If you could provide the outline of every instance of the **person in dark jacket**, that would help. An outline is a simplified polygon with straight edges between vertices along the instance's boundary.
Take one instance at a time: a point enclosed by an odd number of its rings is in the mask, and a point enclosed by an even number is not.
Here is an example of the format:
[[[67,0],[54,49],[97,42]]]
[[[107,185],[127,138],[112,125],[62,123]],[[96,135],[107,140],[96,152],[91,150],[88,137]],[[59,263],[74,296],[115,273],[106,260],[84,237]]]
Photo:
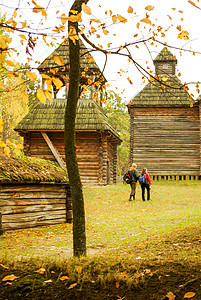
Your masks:
[[[128,170],[128,174],[130,175],[130,181],[131,191],[129,199],[129,201],[132,201],[132,196],[134,201],[135,200],[136,186],[137,182],[139,178],[139,174],[137,168],[137,166],[134,162],[130,168],[130,170]]]
[[[148,173],[146,168],[143,168],[142,172],[141,173],[140,177],[143,176],[144,176],[144,182],[140,183],[141,184],[142,196],[142,200],[145,201],[145,188],[147,191],[147,200],[150,200],[151,199],[150,196],[151,182],[150,177]]]

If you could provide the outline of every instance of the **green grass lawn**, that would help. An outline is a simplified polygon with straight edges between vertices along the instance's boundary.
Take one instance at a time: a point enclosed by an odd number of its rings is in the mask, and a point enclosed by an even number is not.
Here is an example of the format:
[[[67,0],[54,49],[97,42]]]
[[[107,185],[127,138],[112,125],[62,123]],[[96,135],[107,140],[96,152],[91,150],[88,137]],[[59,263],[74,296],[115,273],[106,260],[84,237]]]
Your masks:
[[[182,257],[191,244],[188,240],[194,238],[199,241],[201,237],[200,223],[201,219],[201,181],[153,181],[151,193],[151,200],[143,202],[141,199],[141,190],[138,183],[137,190],[136,200],[129,202],[130,185],[119,184],[110,186],[102,187],[84,188],[86,219],[87,249],[88,255],[112,254],[117,255],[130,253],[141,259],[150,258],[161,256],[171,255],[169,247],[169,241],[172,241],[171,245],[172,249],[177,255]],[[4,234],[0,239],[0,260],[5,261],[33,260],[38,259],[58,260],[72,256],[72,224],[61,224],[43,228],[36,228],[10,232]],[[189,256],[193,256],[190,250]]]
[[[72,224],[63,224],[40,228],[28,229],[4,233],[0,238],[0,298],[10,300],[17,299],[80,299],[98,299],[152,300],[171,299],[184,299],[186,295],[196,300],[201,300],[201,266],[200,262],[201,252],[201,181],[158,181],[152,183],[151,200],[143,202],[141,198],[141,190],[138,184],[136,200],[129,202],[130,186],[121,184],[103,187],[84,188],[86,217],[87,251],[88,256],[78,259],[72,257]],[[4,282],[4,278],[8,276],[17,276],[14,282]]]

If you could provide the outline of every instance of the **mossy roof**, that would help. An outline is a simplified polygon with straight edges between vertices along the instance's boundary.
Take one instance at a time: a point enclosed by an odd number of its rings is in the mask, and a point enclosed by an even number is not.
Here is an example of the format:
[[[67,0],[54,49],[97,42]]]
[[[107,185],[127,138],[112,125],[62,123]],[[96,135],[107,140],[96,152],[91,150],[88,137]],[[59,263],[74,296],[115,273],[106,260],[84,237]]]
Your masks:
[[[16,127],[15,130],[20,131],[64,131],[65,99],[54,99],[52,104],[44,104],[40,103],[35,106],[22,120]],[[106,131],[110,131],[120,141],[119,135],[112,125],[102,109],[95,100],[89,99],[79,99],[77,109],[75,128],[76,131],[80,131],[84,130],[89,131],[99,130]]]
[[[5,155],[1,154],[0,157],[0,183],[9,181],[14,182],[31,183],[48,182],[59,183],[63,183],[68,182],[68,177],[66,171],[59,167],[57,163],[42,159],[29,157],[9,157]]]
[[[176,58],[170,51],[167,47],[164,47],[156,57],[154,60],[154,62],[161,61],[176,61],[177,63],[177,59]]]
[[[188,92],[184,90],[183,86],[179,79],[176,75],[170,75],[172,76],[167,76],[159,78],[159,79],[167,85],[164,85],[159,82],[155,80],[154,80],[146,85],[130,102],[130,104],[139,105],[153,105],[157,106],[170,105],[189,105],[195,101],[190,97]],[[165,81],[162,80],[164,79]]]
[[[54,50],[52,54],[51,54],[39,65],[38,70],[41,73],[47,73],[50,69],[59,70],[62,72],[69,72],[69,44],[68,39],[66,39]],[[101,74],[103,75],[95,61],[93,57],[90,53],[86,53],[89,52],[83,43],[79,38],[80,48],[80,55],[81,53],[80,63],[81,71],[84,71],[85,68],[88,68],[90,74]],[[56,57],[62,57],[63,61],[64,61],[64,65],[60,66],[56,63],[54,59]]]

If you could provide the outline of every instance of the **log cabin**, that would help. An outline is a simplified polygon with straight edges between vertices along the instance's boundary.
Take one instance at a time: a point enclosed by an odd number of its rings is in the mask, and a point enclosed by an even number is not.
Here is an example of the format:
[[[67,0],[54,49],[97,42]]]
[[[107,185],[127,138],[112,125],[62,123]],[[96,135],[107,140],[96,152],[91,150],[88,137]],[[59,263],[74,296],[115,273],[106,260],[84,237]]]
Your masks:
[[[79,99],[77,109],[76,123],[75,127],[76,133],[76,147],[79,170],[82,182],[84,186],[93,185],[104,185],[116,183],[117,150],[117,146],[121,141],[118,134],[111,124],[101,108],[95,100],[89,99]],[[54,99],[52,103],[45,104],[39,103],[31,110],[17,126],[16,129],[20,135],[24,137],[24,152],[26,156],[37,157],[59,162],[60,166],[65,167],[64,131],[65,99]]]
[[[183,86],[176,74],[175,70],[177,62],[176,58],[165,46],[154,60],[156,77],[152,80],[131,100],[127,106],[130,117],[130,150],[129,157],[130,163],[134,162],[137,163],[140,172],[145,166],[152,178],[157,180],[166,179],[174,180],[189,179],[201,179],[201,102],[199,98],[195,102],[190,96],[187,90]]]

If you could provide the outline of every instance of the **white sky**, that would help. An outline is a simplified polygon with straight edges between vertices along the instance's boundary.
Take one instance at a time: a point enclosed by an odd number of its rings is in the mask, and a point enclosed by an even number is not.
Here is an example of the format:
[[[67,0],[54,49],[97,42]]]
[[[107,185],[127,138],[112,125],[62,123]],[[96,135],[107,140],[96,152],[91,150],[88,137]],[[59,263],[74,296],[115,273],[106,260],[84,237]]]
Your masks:
[[[150,5],[154,6],[154,10],[146,13],[150,14],[150,19],[153,23],[160,25],[165,28],[171,27],[164,38],[158,36],[157,39],[170,45],[195,51],[201,52],[201,11],[189,3],[188,0],[170,0],[166,1],[162,0],[126,0],[122,1],[112,0],[89,0],[88,4],[92,11],[93,16],[83,15],[83,23],[86,29],[90,29],[89,18],[98,18],[101,22],[107,24],[106,28],[109,32],[109,35],[103,35],[100,30],[101,38],[90,37],[95,44],[100,44],[108,48],[108,43],[112,43],[110,47],[116,47],[127,42],[133,42],[142,37],[146,38],[150,36],[149,30],[150,25],[144,26],[141,22],[140,31],[136,29],[136,24],[146,15],[145,6]],[[33,14],[31,8],[25,0],[0,0],[0,8],[7,13],[7,18],[11,17],[14,8],[19,7],[18,15],[23,15],[19,20],[27,19],[32,28],[45,28],[42,30],[46,33],[48,28],[60,23],[58,17],[64,12],[67,16],[73,0],[41,0],[36,2],[47,9],[48,19],[42,24],[41,14]],[[123,59],[117,55],[109,55],[104,74],[110,84],[110,88],[117,92],[128,102],[136,93],[142,89],[145,84],[142,82],[141,75],[131,63],[128,63],[127,59]],[[189,53],[185,53],[180,56],[180,51],[175,49],[170,49],[173,54],[177,57],[178,63],[177,70],[182,74],[180,78],[182,82],[194,82],[201,81],[201,54],[193,55]],[[135,60],[145,68],[147,67],[146,60],[150,67],[154,70],[151,58],[155,58],[156,56],[164,46],[163,45],[151,46],[149,43],[149,51],[143,43],[138,50],[133,46],[129,48]],[[40,42],[35,49],[33,55],[33,60],[30,64],[35,67],[34,61],[42,61],[54,50],[54,46],[49,48]],[[17,48],[20,54],[17,60],[24,62],[26,61],[26,56],[24,51],[17,38],[13,38],[13,46]],[[113,14],[119,14],[127,19],[127,23],[113,24],[108,10],[112,10]],[[179,31],[175,29],[176,25],[181,25],[182,30],[189,31],[189,40],[185,41],[177,38]],[[92,54],[101,70],[103,68],[105,61],[104,55],[96,52]],[[64,35],[67,36],[67,29],[63,34],[58,34],[54,43],[60,43],[60,37]],[[190,85],[190,90],[194,95],[196,100],[198,95],[195,90],[194,85]],[[136,14],[127,14],[128,6],[132,6]],[[117,75],[120,68],[127,72],[121,76]],[[194,0],[194,3],[201,8],[201,2]],[[132,80],[133,86],[128,83],[127,76]],[[133,37],[137,32],[139,37]],[[167,15],[173,17],[171,21]],[[56,14],[57,9],[61,12]],[[108,15],[104,14],[107,9]],[[176,7],[176,11],[171,9]],[[182,10],[183,13],[177,12]],[[182,22],[181,18],[185,19]],[[94,28],[96,23],[93,23]],[[125,90],[123,94],[121,92]]]

